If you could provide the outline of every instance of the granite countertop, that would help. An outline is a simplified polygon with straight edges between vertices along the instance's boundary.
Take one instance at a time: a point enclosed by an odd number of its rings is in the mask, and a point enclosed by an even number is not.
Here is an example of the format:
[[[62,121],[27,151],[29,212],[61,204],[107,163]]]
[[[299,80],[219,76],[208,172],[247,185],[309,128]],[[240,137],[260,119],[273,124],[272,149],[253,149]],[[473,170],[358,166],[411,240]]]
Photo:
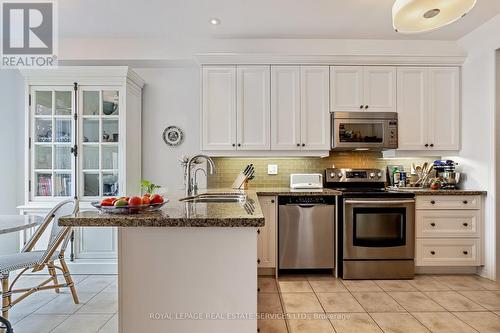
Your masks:
[[[245,193],[247,197],[246,203],[222,203],[180,202],[179,199],[185,197],[184,192],[176,192],[165,195],[170,201],[158,211],[141,214],[122,215],[116,214],[107,214],[94,211],[86,211],[80,212],[73,216],[61,217],[59,220],[59,225],[64,226],[73,226],[80,227],[84,226],[97,227],[260,227],[264,226],[265,222],[258,200],[256,191],[249,191],[227,190],[218,190],[200,191],[200,193],[212,192],[225,193]]]
[[[337,196],[342,194],[342,192],[335,190],[326,188],[320,189],[291,189],[288,187],[271,187],[267,188],[263,187],[259,187],[250,189],[254,191],[259,195],[278,195],[298,196],[302,195],[315,196],[315,195],[319,196],[323,196],[328,195]]]
[[[435,190],[428,188],[399,188],[397,189],[393,188],[389,188],[394,191],[407,192],[415,193],[413,194],[418,195],[484,195],[487,193],[486,191],[476,190],[449,189],[441,189]]]

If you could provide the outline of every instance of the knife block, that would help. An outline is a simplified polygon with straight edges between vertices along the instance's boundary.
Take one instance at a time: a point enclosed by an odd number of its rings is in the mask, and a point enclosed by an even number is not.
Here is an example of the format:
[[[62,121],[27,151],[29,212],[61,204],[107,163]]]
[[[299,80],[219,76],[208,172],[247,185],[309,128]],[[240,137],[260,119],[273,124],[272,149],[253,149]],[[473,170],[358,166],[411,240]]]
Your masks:
[[[243,172],[240,172],[240,173],[236,178],[231,187],[234,189],[244,189],[248,188],[248,181],[247,176],[244,175]]]

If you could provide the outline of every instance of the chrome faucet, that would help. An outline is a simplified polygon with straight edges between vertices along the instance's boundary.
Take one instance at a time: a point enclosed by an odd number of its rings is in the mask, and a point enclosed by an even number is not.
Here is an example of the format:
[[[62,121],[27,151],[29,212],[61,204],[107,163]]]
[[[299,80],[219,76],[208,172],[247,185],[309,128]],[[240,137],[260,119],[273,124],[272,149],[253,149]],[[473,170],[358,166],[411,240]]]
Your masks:
[[[207,160],[209,174],[214,174],[216,170],[214,161],[210,157],[206,155],[199,154],[190,158],[187,163],[186,182],[186,196],[191,196],[193,193],[194,187],[193,183],[191,165],[196,159],[203,158]]]

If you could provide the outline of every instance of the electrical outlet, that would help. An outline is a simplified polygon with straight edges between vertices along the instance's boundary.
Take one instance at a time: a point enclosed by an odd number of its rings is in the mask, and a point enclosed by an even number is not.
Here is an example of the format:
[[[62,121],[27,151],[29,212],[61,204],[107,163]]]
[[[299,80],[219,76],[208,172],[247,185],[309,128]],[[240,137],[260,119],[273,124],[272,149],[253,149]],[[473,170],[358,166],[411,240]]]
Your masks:
[[[271,164],[267,166],[268,168],[268,175],[277,175],[278,173],[278,165],[274,164]]]

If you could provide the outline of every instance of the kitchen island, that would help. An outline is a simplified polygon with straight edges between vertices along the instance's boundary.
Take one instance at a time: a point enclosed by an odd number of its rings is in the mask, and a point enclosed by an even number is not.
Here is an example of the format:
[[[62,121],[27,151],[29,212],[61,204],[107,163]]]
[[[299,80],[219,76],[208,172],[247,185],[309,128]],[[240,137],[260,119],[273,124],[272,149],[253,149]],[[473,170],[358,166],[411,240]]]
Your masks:
[[[255,192],[244,192],[247,196],[245,202],[180,202],[182,194],[178,193],[169,196],[170,201],[159,212],[131,215],[114,215],[95,212],[81,212],[75,215],[59,219],[59,225],[81,227],[118,227],[119,332],[253,332],[257,332],[257,260],[257,235],[256,228],[264,226],[264,218]]]

